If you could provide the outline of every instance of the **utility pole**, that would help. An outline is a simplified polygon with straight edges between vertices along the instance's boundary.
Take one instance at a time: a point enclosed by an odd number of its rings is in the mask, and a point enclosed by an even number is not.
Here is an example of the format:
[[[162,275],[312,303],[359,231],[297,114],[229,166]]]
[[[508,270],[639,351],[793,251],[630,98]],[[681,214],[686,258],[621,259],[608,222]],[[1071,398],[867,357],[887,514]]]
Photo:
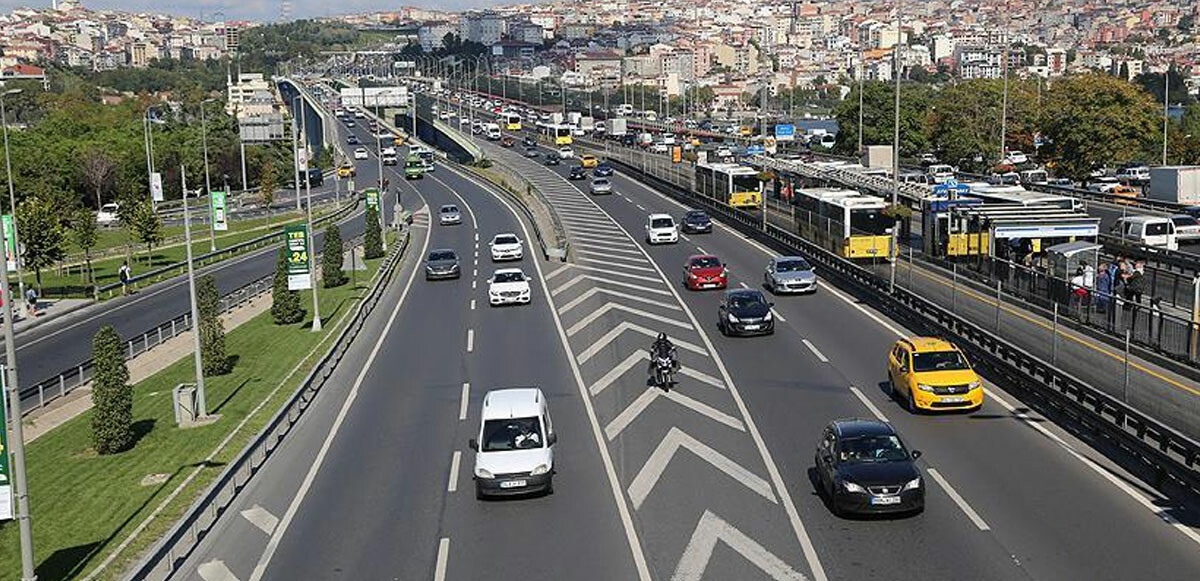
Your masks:
[[[210,179],[209,162],[207,146],[206,129],[206,120],[204,108],[204,103],[208,100],[202,100],[199,106],[200,110],[202,134],[202,146],[204,166],[205,184],[205,190],[209,197],[210,201],[209,223],[210,227],[210,252],[215,252],[216,248],[215,241],[215,221],[211,211],[212,205],[212,192]]]
[[[300,95],[293,98],[293,115],[292,124],[293,142],[294,160],[295,182],[296,207],[297,211],[302,211],[300,196],[300,154],[298,117],[300,114],[299,108],[301,107]]]
[[[10,431],[8,442],[12,449],[13,493],[16,503],[16,518],[18,522],[22,568],[21,581],[36,581],[37,577],[34,566],[34,552],[25,463],[23,426],[17,367],[17,362],[13,324],[14,317],[12,296],[7,265],[0,265],[0,292],[3,296],[3,330],[5,341],[5,394],[8,399],[10,416],[8,423]],[[3,228],[0,228],[0,248],[7,248]]]
[[[1006,1],[1005,6],[1004,26],[1003,31],[1004,39],[1004,47],[1002,59],[1003,77],[1002,114],[1000,140],[1000,163],[1003,163],[1007,155],[1007,113],[1008,91],[1008,66],[1010,54],[1009,32],[1008,9],[1008,4]]]
[[[311,207],[312,202],[311,193],[311,188],[306,186],[307,201],[306,206],[306,214],[308,235],[307,237],[309,264],[310,283],[312,290],[313,306],[314,318],[312,326],[312,332],[319,332],[322,328],[322,324],[319,307],[318,286],[316,275],[315,255],[314,246],[315,233],[313,229],[313,223]],[[380,198],[380,208],[383,206],[381,193]],[[351,255],[353,256],[355,250],[351,247]],[[297,190],[297,197],[299,197],[299,190]]]
[[[20,239],[16,217],[16,209],[13,177],[10,156],[6,110],[5,96],[21,93],[23,89],[10,89],[0,94],[0,123],[3,127],[3,138],[5,154],[5,162],[7,175],[9,199],[10,204],[9,209],[13,216],[13,238],[14,258],[18,280],[19,292],[21,297],[25,297],[25,288],[23,280],[23,272],[20,248]]]
[[[208,417],[205,396],[205,383],[203,369],[200,333],[200,324],[197,302],[189,212],[187,203],[188,193],[186,185],[186,169],[181,163],[181,184],[184,219],[190,307],[193,331],[194,363],[197,389],[196,393],[197,399],[197,419]]]
[[[1169,64],[1164,74],[1163,129],[1162,165],[1167,166],[1168,148],[1168,133],[1169,111],[1169,79],[1170,66]]]
[[[897,0],[896,7],[896,28],[897,35],[894,58],[895,62],[893,73],[895,82],[894,91],[894,132],[892,170],[892,193],[891,206],[894,212],[898,208],[900,141],[899,133],[900,121],[900,81],[902,64],[900,54],[903,42],[901,8],[902,0]],[[900,221],[894,217],[890,247],[889,292],[894,292]]]
[[[858,80],[858,145],[857,150],[860,156],[863,151],[863,136],[864,130],[863,126],[864,116],[864,88],[865,66],[864,55],[862,49],[860,40],[859,47]]]

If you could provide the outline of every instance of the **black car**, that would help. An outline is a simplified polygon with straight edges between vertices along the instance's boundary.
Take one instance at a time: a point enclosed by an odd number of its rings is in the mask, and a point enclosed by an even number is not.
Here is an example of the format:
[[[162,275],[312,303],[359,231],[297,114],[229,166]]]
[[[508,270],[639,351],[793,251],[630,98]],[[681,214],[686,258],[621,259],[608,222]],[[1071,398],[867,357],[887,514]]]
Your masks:
[[[352,134],[347,137],[346,142],[350,145],[357,145],[361,143],[357,135]]]
[[[612,166],[606,162],[602,162],[597,165],[593,171],[593,175],[596,177],[610,177],[613,175],[614,171]]]
[[[689,210],[683,217],[681,221],[681,228],[684,233],[711,233],[713,229],[713,224],[710,217],[703,210]]]
[[[459,260],[454,250],[448,249],[437,249],[430,252],[425,265],[425,272],[426,280],[455,279],[460,277],[460,269]]]
[[[766,335],[774,333],[774,318],[772,314],[773,303],[768,302],[762,292],[756,289],[734,289],[724,292],[718,308],[718,329],[725,335]]]
[[[544,159],[544,164],[547,166],[555,166],[560,165],[561,161],[560,156],[556,153],[552,153],[546,155]]]
[[[524,153],[525,157],[530,158],[535,158],[539,156],[539,150],[535,147],[527,147]]]
[[[621,143],[626,146],[632,146],[636,144],[636,136],[632,134],[627,134],[621,137]]]
[[[916,450],[909,451],[890,424],[876,420],[846,419],[833,421],[824,429],[816,450],[815,467],[824,496],[835,514],[860,513],[918,513],[924,510],[925,487],[923,479],[914,461],[922,454]]]
[[[523,143],[525,147],[530,148],[535,148],[537,145],[537,141],[532,138],[527,136],[523,138]]]
[[[580,165],[576,165],[571,167],[568,177],[571,180],[582,180],[588,178],[588,173],[586,169]]]

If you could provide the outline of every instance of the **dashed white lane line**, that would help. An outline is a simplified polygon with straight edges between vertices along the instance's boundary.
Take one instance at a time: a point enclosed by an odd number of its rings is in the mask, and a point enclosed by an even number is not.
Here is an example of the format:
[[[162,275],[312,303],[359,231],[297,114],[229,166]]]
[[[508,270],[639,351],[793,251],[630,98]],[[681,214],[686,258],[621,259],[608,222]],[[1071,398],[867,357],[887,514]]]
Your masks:
[[[646,209],[645,207],[639,204],[636,204],[636,207],[640,210],[645,211]]]
[[[473,351],[474,339],[474,332],[473,328],[468,330],[467,337],[466,351],[469,353]]]
[[[683,240],[690,243],[691,241],[691,239],[686,235],[681,233],[680,236]]]
[[[477,280],[472,280],[472,288],[473,290],[477,288]]]
[[[461,392],[459,416],[459,420],[466,420],[469,402],[470,385],[469,382],[464,382],[462,385]]]
[[[476,299],[471,299],[470,304],[470,310],[475,310],[476,308]]]
[[[697,245],[695,247],[698,252],[702,254],[708,254],[703,248]]]
[[[473,276],[478,276],[478,269],[476,268],[474,269],[473,270]]]
[[[829,361],[818,348],[806,338],[801,340],[815,356],[823,363],[828,363]]]
[[[453,493],[457,491],[458,483],[458,475],[460,470],[461,456],[461,451],[457,450],[453,452],[451,466],[448,481],[447,492]]]
[[[877,419],[882,422],[888,422],[888,420],[879,408],[872,402],[855,386],[849,386],[852,392],[874,416]]]
[[[241,515],[249,522],[257,528],[263,531],[266,535],[270,536],[278,524],[278,518],[258,504],[254,504],[248,509],[241,511]]]
[[[442,538],[439,542],[434,575],[434,581],[445,581],[449,555],[450,542],[450,538]]]
[[[980,516],[950,484],[935,468],[927,468],[926,471],[945,491],[951,498],[976,526],[979,530],[984,531],[990,530],[989,526]]]

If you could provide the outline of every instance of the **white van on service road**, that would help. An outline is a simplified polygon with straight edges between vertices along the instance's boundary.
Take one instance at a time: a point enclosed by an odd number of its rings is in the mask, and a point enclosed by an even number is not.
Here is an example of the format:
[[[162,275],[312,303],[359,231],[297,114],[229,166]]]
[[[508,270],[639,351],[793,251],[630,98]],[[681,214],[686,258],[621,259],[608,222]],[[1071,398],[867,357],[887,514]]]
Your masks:
[[[485,394],[481,412],[481,423],[477,438],[469,441],[470,448],[475,451],[473,477],[476,487],[476,497],[517,495],[538,492],[553,494],[552,478],[555,473],[553,451],[557,438],[544,395],[538,387],[492,389]]]
[[[487,139],[495,141],[501,139],[501,131],[499,125],[495,123],[487,123],[485,126],[485,131]]]
[[[1111,230],[1112,234],[1133,243],[1170,250],[1178,250],[1179,244],[1174,222],[1168,217],[1139,215],[1120,218],[1116,221]]]

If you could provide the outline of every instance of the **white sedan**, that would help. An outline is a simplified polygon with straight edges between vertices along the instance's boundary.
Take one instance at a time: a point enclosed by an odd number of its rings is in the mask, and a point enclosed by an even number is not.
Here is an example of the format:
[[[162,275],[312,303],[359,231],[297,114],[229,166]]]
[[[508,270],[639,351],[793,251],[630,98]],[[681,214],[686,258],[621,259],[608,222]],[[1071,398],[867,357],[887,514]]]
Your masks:
[[[524,274],[522,270],[518,268],[496,270],[492,277],[488,279],[488,297],[490,306],[496,306],[506,304],[527,304],[531,302],[530,277]]]
[[[364,148],[360,147],[355,149],[354,154],[354,159],[359,160],[364,160],[368,159],[368,151]]]
[[[489,244],[492,260],[496,262],[514,260],[521,260],[523,256],[523,245],[521,241],[515,234],[509,233],[502,233],[494,236],[492,240]]]
[[[569,159],[574,157],[574,152],[572,148],[568,147],[561,147],[558,151],[559,157],[562,159]]]

